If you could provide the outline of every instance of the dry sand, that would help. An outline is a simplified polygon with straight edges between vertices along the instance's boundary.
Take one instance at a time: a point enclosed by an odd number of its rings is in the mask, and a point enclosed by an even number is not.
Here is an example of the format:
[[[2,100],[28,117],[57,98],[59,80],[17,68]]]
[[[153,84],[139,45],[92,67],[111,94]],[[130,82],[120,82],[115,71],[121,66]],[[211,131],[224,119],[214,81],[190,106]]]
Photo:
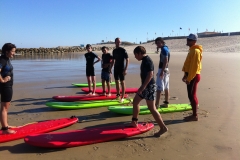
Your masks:
[[[198,44],[203,44],[203,67],[198,90],[199,104],[200,104],[199,115],[200,120],[197,122],[182,122],[183,117],[191,112],[161,114],[169,129],[168,133],[159,138],[152,137],[153,131],[140,135],[121,140],[65,149],[45,149],[30,146],[24,143],[23,139],[0,144],[0,158],[9,160],[16,159],[29,159],[33,160],[42,159],[66,160],[83,159],[99,160],[112,159],[121,159],[182,160],[191,159],[200,160],[204,159],[219,160],[236,160],[240,159],[240,127],[239,123],[240,103],[240,87],[239,83],[240,75],[240,51],[239,53],[240,36],[234,36],[230,37],[220,37],[200,39]],[[80,88],[71,87],[71,82],[86,82],[85,78],[72,77],[70,80],[55,80],[36,84],[32,83],[26,84],[14,84],[14,92],[13,101],[9,111],[9,121],[11,125],[21,125],[29,122],[66,117],[76,115],[82,122],[57,131],[64,131],[82,128],[92,126],[100,126],[106,124],[111,124],[122,123],[130,121],[131,116],[122,116],[109,112],[106,107],[101,108],[63,111],[59,111],[53,110],[45,106],[45,102],[49,100],[54,95],[72,95],[81,93]],[[183,75],[181,69],[187,53],[187,48],[185,45],[185,40],[168,40],[167,43],[171,51],[170,72],[170,97],[178,97],[178,100],[170,100],[170,103],[189,103],[187,97],[186,86],[181,80]],[[140,82],[138,67],[135,72],[126,76],[126,81],[127,87],[140,87]],[[140,63],[134,59],[132,52],[135,46],[127,47],[130,57],[130,63],[135,63],[140,65]],[[149,54],[154,62],[156,71],[159,59],[159,54]],[[154,52],[156,47],[150,43],[144,45],[149,53]],[[150,115],[142,115],[138,118],[143,121],[147,118],[154,118]],[[155,126],[154,130],[158,130],[158,126]],[[101,75],[97,75],[98,80]],[[230,48],[231,52],[226,50]]]

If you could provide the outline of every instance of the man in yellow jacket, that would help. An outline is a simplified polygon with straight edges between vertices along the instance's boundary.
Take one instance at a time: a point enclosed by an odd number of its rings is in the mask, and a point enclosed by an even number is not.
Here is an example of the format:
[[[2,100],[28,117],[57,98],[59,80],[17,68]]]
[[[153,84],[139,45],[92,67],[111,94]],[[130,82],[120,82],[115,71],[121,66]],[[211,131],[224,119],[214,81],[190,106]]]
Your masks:
[[[193,114],[184,118],[185,121],[198,121],[197,108],[198,104],[197,91],[197,87],[200,80],[200,74],[202,67],[201,60],[202,62],[202,46],[196,44],[198,37],[196,34],[192,34],[192,32],[187,38],[187,44],[185,45],[189,46],[189,52],[184,63],[182,70],[184,73],[184,77],[183,75],[182,81],[186,83],[187,85],[188,98],[189,98],[192,108]]]

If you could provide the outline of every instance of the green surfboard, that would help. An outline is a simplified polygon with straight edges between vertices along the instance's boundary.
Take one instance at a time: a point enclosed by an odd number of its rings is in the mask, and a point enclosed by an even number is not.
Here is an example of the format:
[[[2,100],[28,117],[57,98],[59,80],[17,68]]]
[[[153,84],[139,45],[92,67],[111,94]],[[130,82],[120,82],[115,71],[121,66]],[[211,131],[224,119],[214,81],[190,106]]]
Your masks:
[[[88,83],[72,83],[72,85],[79,87],[88,87]],[[97,82],[96,85],[97,86],[102,86],[102,83],[101,82]],[[115,82],[111,82],[111,85],[115,85]]]
[[[165,113],[178,112],[187,111],[192,109],[191,105],[187,104],[169,104],[167,108],[158,108],[159,113]],[[131,106],[109,106],[108,109],[109,110],[116,113],[129,115],[133,114],[133,107]],[[151,114],[151,113],[147,106],[140,106],[140,113],[138,114]]]
[[[122,103],[119,102],[119,100],[109,100],[93,101],[89,101],[73,102],[47,102],[46,104],[47,106],[52,108],[68,110],[77,109],[93,108],[100,107],[113,106],[117,105],[130,104],[132,103],[132,99],[124,99],[124,102]]]

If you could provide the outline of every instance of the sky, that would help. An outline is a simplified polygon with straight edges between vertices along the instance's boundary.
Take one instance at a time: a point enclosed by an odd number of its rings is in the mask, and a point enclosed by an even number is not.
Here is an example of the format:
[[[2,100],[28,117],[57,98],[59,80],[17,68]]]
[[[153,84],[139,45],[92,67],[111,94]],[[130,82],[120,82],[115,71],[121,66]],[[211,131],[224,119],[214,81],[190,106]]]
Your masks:
[[[194,33],[207,31],[226,32],[233,32],[240,31],[240,0],[162,0],[0,0],[0,43],[1,47],[8,42],[15,44],[19,48],[36,48],[43,47],[48,48],[62,46],[77,46],[81,45],[101,43],[101,41],[113,41],[117,37],[124,41],[139,43],[154,39],[157,37],[179,36],[186,36],[190,33]]]

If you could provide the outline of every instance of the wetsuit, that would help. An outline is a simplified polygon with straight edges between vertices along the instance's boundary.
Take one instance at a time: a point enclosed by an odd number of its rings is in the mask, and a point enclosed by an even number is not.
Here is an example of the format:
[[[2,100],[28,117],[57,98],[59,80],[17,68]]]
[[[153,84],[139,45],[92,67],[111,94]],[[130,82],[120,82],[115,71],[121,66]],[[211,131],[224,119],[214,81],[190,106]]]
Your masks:
[[[10,102],[12,100],[13,90],[12,88],[13,84],[13,67],[11,63],[9,58],[4,55],[3,55],[1,56],[0,57],[0,64],[1,74],[2,78],[6,78],[4,77],[9,76],[11,77],[10,81],[9,81],[5,83],[0,83],[1,102]]]
[[[119,78],[121,82],[122,81],[125,79],[125,75],[123,75],[124,67],[125,58],[126,59],[128,59],[128,55],[125,49],[121,47],[119,47],[113,50],[113,59],[115,60],[114,69],[114,76],[115,80],[119,80]]]
[[[91,76],[95,76],[94,66],[93,62],[94,64],[94,59],[99,57],[95,54],[96,53],[90,52],[85,54],[86,62],[86,76],[89,76],[87,77]]]

